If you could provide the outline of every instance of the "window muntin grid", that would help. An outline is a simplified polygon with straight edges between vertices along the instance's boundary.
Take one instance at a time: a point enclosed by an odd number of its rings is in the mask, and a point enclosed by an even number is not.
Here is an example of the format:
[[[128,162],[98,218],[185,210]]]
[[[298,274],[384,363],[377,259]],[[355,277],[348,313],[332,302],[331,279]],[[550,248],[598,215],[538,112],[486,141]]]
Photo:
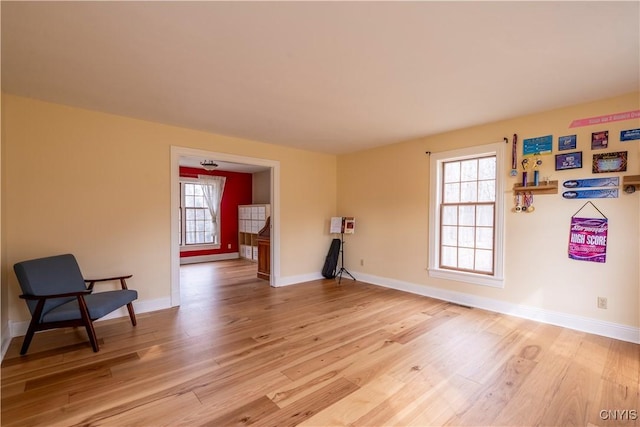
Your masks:
[[[440,211],[440,268],[490,275],[494,273],[496,177],[496,155],[443,162],[443,181]]]
[[[181,185],[181,215],[179,215],[181,221],[180,234],[180,239],[181,245],[193,245],[217,243],[214,234],[212,217],[208,208],[201,185],[197,183],[182,182]]]

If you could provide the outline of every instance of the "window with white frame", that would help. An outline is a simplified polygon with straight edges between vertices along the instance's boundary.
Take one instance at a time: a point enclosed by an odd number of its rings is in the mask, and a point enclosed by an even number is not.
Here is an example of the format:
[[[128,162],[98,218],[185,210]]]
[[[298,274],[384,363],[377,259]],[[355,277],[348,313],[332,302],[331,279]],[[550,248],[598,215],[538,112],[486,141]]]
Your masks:
[[[220,245],[220,204],[224,187],[224,176],[216,183],[207,181],[212,178],[204,180],[184,180],[180,182],[180,194],[179,219],[180,223],[179,232],[181,246],[198,245]]]
[[[503,184],[502,179],[503,143],[432,154],[431,158],[430,249],[429,272],[431,276],[498,287],[503,287]]]

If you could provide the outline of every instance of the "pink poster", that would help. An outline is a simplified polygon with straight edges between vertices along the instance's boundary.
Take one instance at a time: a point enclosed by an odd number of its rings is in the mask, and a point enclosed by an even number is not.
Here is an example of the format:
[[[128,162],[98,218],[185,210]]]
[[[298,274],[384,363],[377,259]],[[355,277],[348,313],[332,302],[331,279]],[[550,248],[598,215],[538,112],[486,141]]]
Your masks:
[[[607,242],[608,220],[605,218],[584,218],[572,217],[569,242],[568,254],[570,259],[603,263],[606,261],[606,250]]]
[[[631,111],[622,112],[614,114],[610,114],[599,116],[573,120],[569,127],[571,128],[596,125],[601,125],[606,124],[612,122],[630,120],[640,118],[640,110],[635,110]]]

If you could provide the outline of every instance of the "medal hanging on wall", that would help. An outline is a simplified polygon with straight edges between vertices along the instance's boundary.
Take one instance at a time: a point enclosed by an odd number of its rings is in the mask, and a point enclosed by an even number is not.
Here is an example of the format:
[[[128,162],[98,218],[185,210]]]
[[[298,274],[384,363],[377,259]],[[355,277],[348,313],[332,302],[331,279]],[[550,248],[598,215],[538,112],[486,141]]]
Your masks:
[[[530,213],[536,210],[533,204],[533,192],[522,192],[524,193],[517,192],[514,198],[515,200],[515,206],[513,211],[516,213]]]
[[[536,209],[533,205],[533,192],[529,192],[524,194],[524,205],[523,212],[530,213],[532,212]]]
[[[513,134],[512,151],[512,162],[510,176],[515,177],[518,175],[517,168],[517,134]]]

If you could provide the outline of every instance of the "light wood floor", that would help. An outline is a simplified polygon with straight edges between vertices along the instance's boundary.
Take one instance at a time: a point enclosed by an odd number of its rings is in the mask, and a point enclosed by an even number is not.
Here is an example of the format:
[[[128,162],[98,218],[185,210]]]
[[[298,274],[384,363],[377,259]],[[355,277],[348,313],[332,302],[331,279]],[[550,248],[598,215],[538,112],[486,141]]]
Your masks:
[[[448,303],[348,280],[339,287],[333,279],[275,289],[255,277],[255,264],[240,260],[187,266],[182,269],[182,307],[139,316],[135,329],[125,318],[96,323],[102,351],[93,354],[82,330],[68,329],[37,334],[26,358],[17,355],[23,338],[14,339],[2,365],[2,426],[123,425],[157,426],[161,425],[352,426],[450,425],[491,426],[617,426],[640,426],[640,399],[639,394],[640,346],[633,344]]]

